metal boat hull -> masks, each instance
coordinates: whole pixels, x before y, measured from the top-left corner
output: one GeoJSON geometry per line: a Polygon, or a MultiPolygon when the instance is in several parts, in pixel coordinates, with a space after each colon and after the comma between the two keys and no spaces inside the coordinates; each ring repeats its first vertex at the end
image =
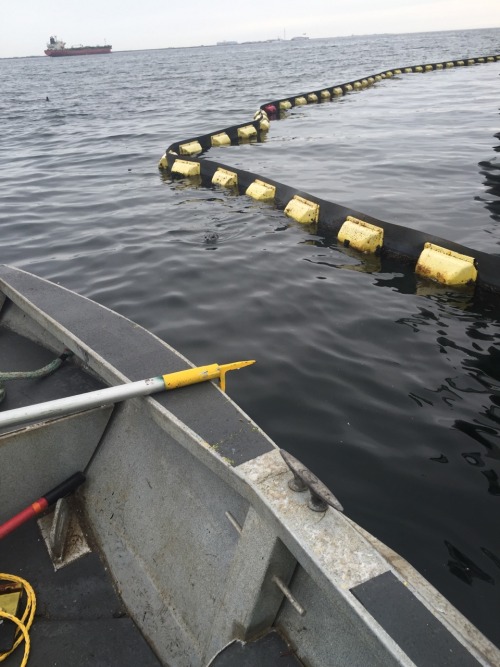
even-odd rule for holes
{"type": "MultiPolygon", "coordinates": [[[[4,472],[0,489],[0,522],[73,472],[74,465],[85,470],[87,480],[77,495],[96,548],[105,561],[122,601],[161,664],[176,667],[216,667],[229,664],[231,654],[239,655],[237,664],[246,665],[242,655],[255,639],[277,631],[288,648],[290,664],[317,667],[343,666],[500,665],[500,652],[409,565],[339,511],[312,512],[308,504],[309,493],[294,492],[288,485],[293,476],[275,444],[213,383],[205,383],[148,398],[133,398],[118,405],[19,427],[0,436],[0,467],[4,472]]],[[[182,369],[190,363],[161,340],[130,321],[78,295],[19,270],[0,266],[0,343],[18,335],[55,355],[64,347],[74,352],[73,366],[103,384],[111,385],[182,369]]],[[[29,383],[18,396],[7,387],[10,408],[31,401],[29,383]]],[[[71,643],[60,629],[51,633],[51,651],[58,636],[63,648],[71,643]]],[[[33,641],[33,666],[47,664],[33,641]]],[[[62,579],[65,586],[75,565],[68,565],[62,579]]],[[[2,549],[8,549],[8,536],[0,547],[0,570],[2,566],[2,549]]],[[[42,391],[44,380],[35,381],[33,391],[42,391]]],[[[24,575],[30,579],[30,567],[23,564],[24,575]]],[[[93,625],[95,634],[102,635],[99,624],[93,625]]],[[[89,664],[83,651],[80,665],[89,664]]]]}

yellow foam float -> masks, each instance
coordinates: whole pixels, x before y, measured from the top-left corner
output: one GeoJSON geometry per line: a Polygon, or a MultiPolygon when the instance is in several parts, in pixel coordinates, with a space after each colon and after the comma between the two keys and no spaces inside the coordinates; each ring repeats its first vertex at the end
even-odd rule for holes
{"type": "Polygon", "coordinates": [[[246,193],[247,195],[258,201],[266,201],[273,200],[275,196],[276,191],[276,187],[261,180],[257,179],[247,188],[246,193]]]}
{"type": "Polygon", "coordinates": [[[202,147],[199,141],[195,140],[181,145],[179,147],[179,151],[181,155],[194,155],[198,154],[202,152],[202,147]]]}
{"type": "Polygon", "coordinates": [[[214,147],[225,146],[231,144],[230,138],[226,132],[221,132],[211,136],[211,146],[214,147]]]}
{"type": "Polygon", "coordinates": [[[256,128],[252,125],[248,125],[246,126],[242,126],[237,129],[238,138],[241,140],[248,140],[257,137],[258,133],[256,128]]]}
{"type": "Polygon", "coordinates": [[[442,284],[449,285],[464,285],[474,283],[477,278],[477,270],[475,266],[475,261],[473,257],[461,254],[434,244],[427,242],[417,262],[415,270],[417,274],[431,279],[442,284]]]}
{"type": "Polygon", "coordinates": [[[310,201],[297,195],[295,195],[288,203],[284,210],[286,215],[303,224],[317,223],[319,218],[319,212],[320,208],[318,204],[310,201]]]}
{"type": "Polygon", "coordinates": [[[237,173],[227,170],[223,168],[219,167],[212,177],[212,184],[220,185],[226,187],[236,187],[238,184],[238,177],[237,173]]]}
{"type": "Polygon", "coordinates": [[[171,169],[172,173],[176,173],[187,177],[192,176],[200,176],[200,164],[197,162],[188,161],[186,160],[176,159],[171,169]]]}
{"type": "Polygon", "coordinates": [[[348,215],[339,232],[337,238],[342,243],[361,252],[370,253],[376,253],[383,244],[384,229],[382,228],[348,215]]]}

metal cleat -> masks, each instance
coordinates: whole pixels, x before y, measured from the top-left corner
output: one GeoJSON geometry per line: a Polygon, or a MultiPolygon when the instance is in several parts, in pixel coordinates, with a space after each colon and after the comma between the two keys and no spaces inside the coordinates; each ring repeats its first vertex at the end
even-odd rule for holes
{"type": "Polygon", "coordinates": [[[280,449],[280,453],[282,457],[294,476],[288,483],[289,488],[296,492],[310,491],[310,497],[308,505],[311,510],[318,512],[325,512],[329,505],[338,511],[343,512],[344,508],[338,500],[324,484],[308,469],[297,459],[285,450],[280,449]]]}

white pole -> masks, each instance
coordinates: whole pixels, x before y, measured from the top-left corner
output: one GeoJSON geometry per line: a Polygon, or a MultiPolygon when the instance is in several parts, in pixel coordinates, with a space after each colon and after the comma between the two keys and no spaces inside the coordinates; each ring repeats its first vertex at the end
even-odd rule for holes
{"type": "Polygon", "coordinates": [[[236,370],[252,364],[254,360],[219,365],[213,364],[191,368],[134,382],[55,400],[35,405],[18,408],[0,413],[0,428],[38,419],[55,417],[94,407],[116,403],[132,397],[149,395],[164,390],[171,390],[185,386],[219,378],[221,391],[225,391],[225,376],[228,371],[236,370]]]}
{"type": "Polygon", "coordinates": [[[149,395],[166,389],[163,376],[159,376],[125,384],[73,396],[57,399],[43,403],[14,409],[0,413],[0,428],[38,419],[56,417],[81,410],[119,402],[132,397],[149,395]]]}

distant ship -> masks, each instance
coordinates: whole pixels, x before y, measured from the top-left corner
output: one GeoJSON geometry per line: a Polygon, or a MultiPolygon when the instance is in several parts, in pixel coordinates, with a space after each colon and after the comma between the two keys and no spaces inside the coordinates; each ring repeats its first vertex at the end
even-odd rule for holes
{"type": "Polygon", "coordinates": [[[66,44],[63,41],[51,36],[49,41],[47,44],[47,49],[44,51],[45,55],[53,57],[64,56],[71,56],[99,54],[110,54],[112,47],[111,45],[83,46],[82,45],[66,48],[66,44]]]}

